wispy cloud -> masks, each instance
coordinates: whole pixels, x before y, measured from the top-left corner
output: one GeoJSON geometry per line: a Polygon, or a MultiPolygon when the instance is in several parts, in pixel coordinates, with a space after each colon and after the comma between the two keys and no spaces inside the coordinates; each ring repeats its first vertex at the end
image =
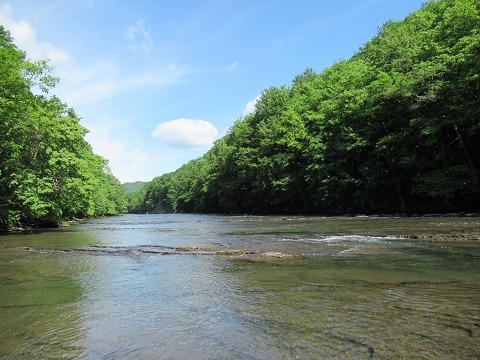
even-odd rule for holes
{"type": "Polygon", "coordinates": [[[234,62],[232,63],[226,68],[228,72],[229,71],[232,72],[237,70],[239,66],[239,63],[238,62],[234,62]]]}
{"type": "MultiPolygon", "coordinates": [[[[55,73],[60,75],[61,81],[55,90],[56,94],[70,106],[90,112],[89,116],[82,121],[90,130],[85,139],[92,145],[94,152],[108,159],[113,172],[121,181],[148,180],[157,175],[159,171],[167,166],[177,168],[171,164],[178,160],[179,152],[174,150],[157,153],[140,141],[135,142],[136,137],[131,134],[122,120],[112,118],[101,111],[96,113],[91,111],[91,105],[96,105],[105,100],[126,94],[146,90],[157,89],[184,82],[188,75],[198,71],[194,68],[173,63],[161,67],[125,70],[118,59],[111,57],[79,64],[69,53],[49,42],[40,41],[34,28],[27,22],[15,19],[13,6],[7,4],[0,4],[0,24],[10,31],[16,45],[21,49],[27,52],[27,56],[33,60],[50,59],[55,68],[55,73]]],[[[183,148],[188,149],[203,149],[212,143],[218,132],[212,124],[205,122],[203,130],[197,126],[203,123],[195,122],[196,127],[188,127],[183,132],[183,148]]],[[[153,41],[144,22],[140,21],[125,31],[125,38],[129,41],[132,50],[148,53],[152,49],[153,41]]],[[[182,137],[178,133],[176,146],[181,146],[182,137]]],[[[175,135],[175,125],[170,131],[170,135],[175,135]]],[[[170,142],[171,147],[175,144],[170,142]]]]}
{"type": "Polygon", "coordinates": [[[273,48],[277,49],[297,43],[301,40],[308,37],[313,33],[318,33],[325,30],[350,21],[362,15],[365,11],[379,3],[380,3],[386,0],[367,0],[358,2],[353,5],[343,12],[337,14],[325,15],[322,14],[312,21],[307,22],[300,27],[293,29],[287,35],[275,39],[272,43],[273,48]]]}
{"type": "MultiPolygon", "coordinates": [[[[146,164],[154,165],[157,160],[151,157],[149,151],[145,151],[140,145],[133,144],[118,138],[119,129],[115,126],[116,122],[107,117],[102,120],[99,120],[90,127],[91,132],[86,135],[86,139],[92,146],[95,153],[100,155],[109,160],[109,165],[114,171],[115,176],[119,178],[122,182],[139,180],[139,175],[146,164]]],[[[149,180],[153,175],[149,178],[141,178],[140,180],[149,180]]]]}
{"type": "Polygon", "coordinates": [[[0,22],[6,29],[10,31],[16,45],[21,49],[27,52],[27,56],[33,60],[49,59],[54,67],[61,67],[71,60],[71,56],[66,52],[48,42],[40,41],[38,39],[35,31],[31,25],[23,21],[15,21],[13,18],[13,7],[8,4],[0,4],[0,22]]]}
{"type": "Polygon", "coordinates": [[[127,29],[124,36],[128,43],[128,48],[136,52],[141,51],[147,54],[150,52],[153,47],[153,37],[147,29],[147,27],[143,19],[139,19],[136,23],[128,28],[127,29]]]}
{"type": "Polygon", "coordinates": [[[77,84],[77,88],[67,95],[66,99],[69,104],[80,105],[96,102],[112,98],[126,92],[131,92],[147,88],[160,88],[175,84],[182,82],[187,75],[196,71],[188,67],[182,67],[175,64],[170,64],[162,69],[157,69],[140,73],[131,74],[123,78],[120,70],[115,71],[113,74],[103,75],[99,70],[98,75],[94,82],[90,80],[81,84],[77,84]]]}
{"type": "Polygon", "coordinates": [[[152,136],[159,139],[163,143],[174,148],[185,149],[207,149],[211,147],[218,134],[217,128],[209,122],[202,120],[197,120],[181,118],[158,124],[152,134],[152,136]]]}
{"type": "Polygon", "coordinates": [[[343,19],[347,20],[353,18],[354,18],[360,15],[366,10],[371,7],[376,5],[378,3],[384,1],[382,0],[366,0],[366,1],[359,3],[356,7],[352,8],[350,12],[344,14],[343,19]]]}

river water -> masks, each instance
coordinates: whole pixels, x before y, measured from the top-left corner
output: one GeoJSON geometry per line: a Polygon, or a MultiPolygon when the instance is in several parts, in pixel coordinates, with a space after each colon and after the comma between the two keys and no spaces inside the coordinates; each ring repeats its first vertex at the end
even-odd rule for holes
{"type": "Polygon", "coordinates": [[[40,358],[111,359],[316,359],[321,358],[396,359],[468,359],[480,357],[480,217],[428,217],[418,218],[354,217],[274,217],[183,215],[126,215],[80,222],[65,228],[11,234],[0,237],[0,359],[40,358]]]}

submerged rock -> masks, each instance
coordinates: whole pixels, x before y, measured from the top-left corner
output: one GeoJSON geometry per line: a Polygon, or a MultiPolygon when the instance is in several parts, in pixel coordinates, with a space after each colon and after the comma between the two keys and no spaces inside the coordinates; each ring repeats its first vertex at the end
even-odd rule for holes
{"type": "Polygon", "coordinates": [[[185,247],[180,247],[174,248],[174,250],[180,252],[184,252],[199,251],[200,249],[200,247],[198,246],[183,246],[185,247]]]}
{"type": "Polygon", "coordinates": [[[241,250],[222,250],[216,252],[216,255],[236,256],[245,256],[247,253],[245,251],[241,250]]]}
{"type": "Polygon", "coordinates": [[[296,258],[301,256],[302,255],[296,254],[287,254],[279,252],[266,252],[258,255],[258,257],[269,258],[296,258]]]}

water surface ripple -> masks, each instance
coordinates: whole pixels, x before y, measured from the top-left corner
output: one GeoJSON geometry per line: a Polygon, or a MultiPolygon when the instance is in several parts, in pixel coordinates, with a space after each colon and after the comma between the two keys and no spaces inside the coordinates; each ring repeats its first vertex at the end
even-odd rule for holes
{"type": "Polygon", "coordinates": [[[0,237],[0,358],[142,359],[307,359],[330,358],[388,359],[410,358],[421,359],[467,359],[480,358],[480,217],[287,217],[180,215],[125,215],[84,221],[66,228],[11,234],[0,237]]]}

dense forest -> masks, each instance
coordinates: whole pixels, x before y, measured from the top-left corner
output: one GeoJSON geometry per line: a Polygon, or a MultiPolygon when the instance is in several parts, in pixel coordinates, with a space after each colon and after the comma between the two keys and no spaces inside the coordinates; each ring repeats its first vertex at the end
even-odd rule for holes
{"type": "Polygon", "coordinates": [[[276,214],[285,213],[420,212],[480,211],[480,2],[476,0],[439,0],[426,2],[420,9],[401,21],[385,23],[375,36],[350,59],[339,61],[319,74],[309,69],[295,78],[290,86],[273,87],[263,91],[254,112],[237,120],[226,136],[216,142],[211,150],[202,157],[186,164],[176,171],[155,178],[130,199],[129,211],[134,212],[186,212],[276,214]]]}
{"type": "Polygon", "coordinates": [[[112,174],[105,159],[93,153],[92,148],[84,138],[88,130],[79,124],[79,118],[74,111],[55,96],[50,96],[49,92],[59,80],[51,76],[51,68],[46,60],[34,62],[27,60],[25,52],[18,49],[8,31],[0,25],[0,230],[29,225],[56,225],[73,218],[114,214],[126,211],[126,198],[120,183],[112,174]]]}

